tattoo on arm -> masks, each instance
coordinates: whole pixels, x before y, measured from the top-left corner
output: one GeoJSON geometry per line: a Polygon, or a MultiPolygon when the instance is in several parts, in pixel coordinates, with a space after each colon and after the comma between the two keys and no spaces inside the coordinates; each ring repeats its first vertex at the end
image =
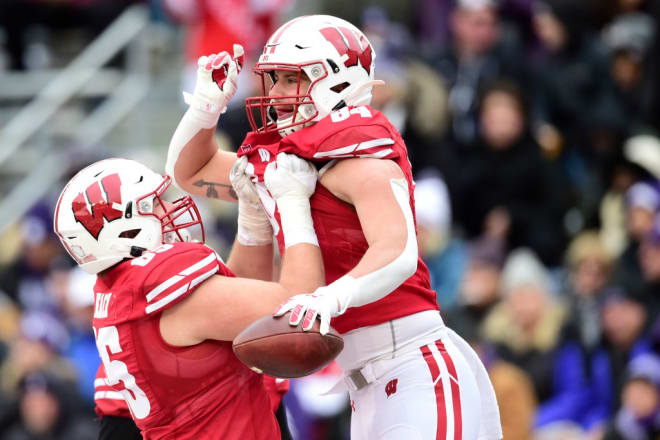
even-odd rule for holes
{"type": "Polygon", "coordinates": [[[230,196],[236,200],[239,200],[232,186],[224,184],[213,182],[203,180],[205,179],[201,179],[193,183],[193,185],[198,187],[202,187],[206,186],[207,188],[206,193],[206,197],[219,199],[218,190],[217,192],[216,187],[227,188],[230,196]]]}

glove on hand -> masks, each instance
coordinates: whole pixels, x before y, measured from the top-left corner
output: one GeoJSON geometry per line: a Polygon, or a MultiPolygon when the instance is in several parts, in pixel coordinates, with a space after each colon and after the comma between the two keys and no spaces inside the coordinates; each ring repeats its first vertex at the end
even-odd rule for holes
{"type": "Polygon", "coordinates": [[[198,62],[197,81],[192,95],[184,93],[185,102],[202,110],[219,114],[225,111],[227,103],[233,96],[237,89],[237,78],[244,61],[244,51],[241,45],[235,44],[233,57],[226,52],[199,57],[198,62]]]}
{"type": "Polygon", "coordinates": [[[246,246],[259,246],[271,244],[273,240],[273,230],[269,219],[262,206],[255,186],[246,170],[253,165],[248,162],[247,157],[243,156],[234,163],[230,172],[230,179],[232,186],[238,197],[238,223],[237,238],[240,243],[246,246]]]}

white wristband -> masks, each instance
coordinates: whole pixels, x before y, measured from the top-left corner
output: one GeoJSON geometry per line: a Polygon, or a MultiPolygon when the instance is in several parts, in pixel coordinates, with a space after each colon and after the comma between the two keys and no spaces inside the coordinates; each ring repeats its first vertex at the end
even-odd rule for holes
{"type": "Polygon", "coordinates": [[[345,275],[329,284],[328,286],[319,288],[317,291],[325,290],[335,296],[339,307],[337,311],[333,316],[337,316],[343,314],[348,307],[352,306],[353,298],[359,296],[359,283],[356,279],[349,275],[345,275]]]}
{"type": "Polygon", "coordinates": [[[201,97],[196,96],[191,94],[184,91],[183,93],[184,101],[190,108],[202,111],[202,112],[214,115],[218,115],[215,118],[215,122],[213,125],[217,125],[217,120],[220,114],[226,112],[226,104],[224,107],[220,107],[220,105],[212,103],[212,102],[201,97]]]}
{"type": "Polygon", "coordinates": [[[277,204],[280,215],[285,244],[286,249],[296,244],[303,243],[308,243],[318,246],[318,240],[315,232],[311,215],[311,210],[308,199],[299,197],[288,197],[284,196],[277,199],[277,204]]]}
{"type": "Polygon", "coordinates": [[[247,246],[260,246],[272,244],[273,240],[273,231],[269,220],[261,206],[239,200],[238,205],[238,216],[237,239],[240,244],[247,246]]]}

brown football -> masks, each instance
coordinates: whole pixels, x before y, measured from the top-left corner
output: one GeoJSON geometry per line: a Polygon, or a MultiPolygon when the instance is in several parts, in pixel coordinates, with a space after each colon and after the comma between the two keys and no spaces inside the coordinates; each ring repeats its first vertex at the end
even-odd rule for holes
{"type": "Polygon", "coordinates": [[[318,318],[310,331],[303,332],[301,325],[293,327],[288,323],[289,313],[281,317],[268,316],[258,319],[237,335],[233,342],[233,351],[240,360],[254,371],[279,378],[293,378],[305,376],[321,369],[330,363],[343,349],[343,338],[331,327],[326,336],[319,333],[320,323],[318,318]]]}

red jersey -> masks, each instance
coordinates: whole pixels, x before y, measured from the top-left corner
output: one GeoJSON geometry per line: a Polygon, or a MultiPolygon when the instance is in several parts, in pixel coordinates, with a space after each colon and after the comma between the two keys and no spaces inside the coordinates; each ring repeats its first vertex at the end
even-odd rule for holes
{"type": "MultiPolygon", "coordinates": [[[[318,122],[283,138],[277,133],[258,134],[249,132],[238,151],[239,156],[246,155],[253,166],[254,179],[263,205],[273,224],[281,253],[284,249],[284,242],[275,201],[268,192],[262,181],[266,166],[275,159],[278,152],[292,153],[309,160],[322,163],[347,158],[373,158],[394,160],[401,169],[408,183],[410,205],[414,216],[414,184],[406,147],[399,133],[381,113],[367,106],[343,108],[330,114],[318,122]]],[[[330,283],[344,275],[356,266],[368,248],[357,214],[353,206],[340,200],[319,183],[310,201],[313,221],[323,258],[326,274],[326,282],[330,283]]],[[[377,324],[422,311],[438,309],[435,292],[431,290],[428,269],[419,257],[417,272],[395,290],[380,300],[361,307],[350,308],[342,315],[332,319],[332,325],[338,332],[343,333],[358,328],[377,324]]]]}
{"type": "Polygon", "coordinates": [[[130,412],[122,394],[112,388],[107,378],[103,364],[101,364],[98,369],[94,383],[95,393],[94,392],[95,411],[100,417],[109,416],[132,418],[130,412]]]}
{"type": "Polygon", "coordinates": [[[231,342],[208,340],[190,347],[177,347],[169,345],[162,339],[159,329],[160,313],[191,295],[197,285],[215,274],[233,276],[214,251],[200,243],[175,243],[165,245],[140,257],[124,261],[98,277],[95,287],[95,307],[93,323],[98,349],[106,371],[111,390],[122,394],[135,421],[145,439],[241,439],[268,440],[280,438],[278,425],[270,407],[270,400],[263,383],[263,376],[252,372],[233,355],[231,342]]]}
{"type": "Polygon", "coordinates": [[[290,383],[288,379],[277,378],[265,375],[264,376],[264,385],[267,391],[270,398],[272,412],[276,413],[278,409],[285,394],[289,391],[290,387],[290,383]]]}

